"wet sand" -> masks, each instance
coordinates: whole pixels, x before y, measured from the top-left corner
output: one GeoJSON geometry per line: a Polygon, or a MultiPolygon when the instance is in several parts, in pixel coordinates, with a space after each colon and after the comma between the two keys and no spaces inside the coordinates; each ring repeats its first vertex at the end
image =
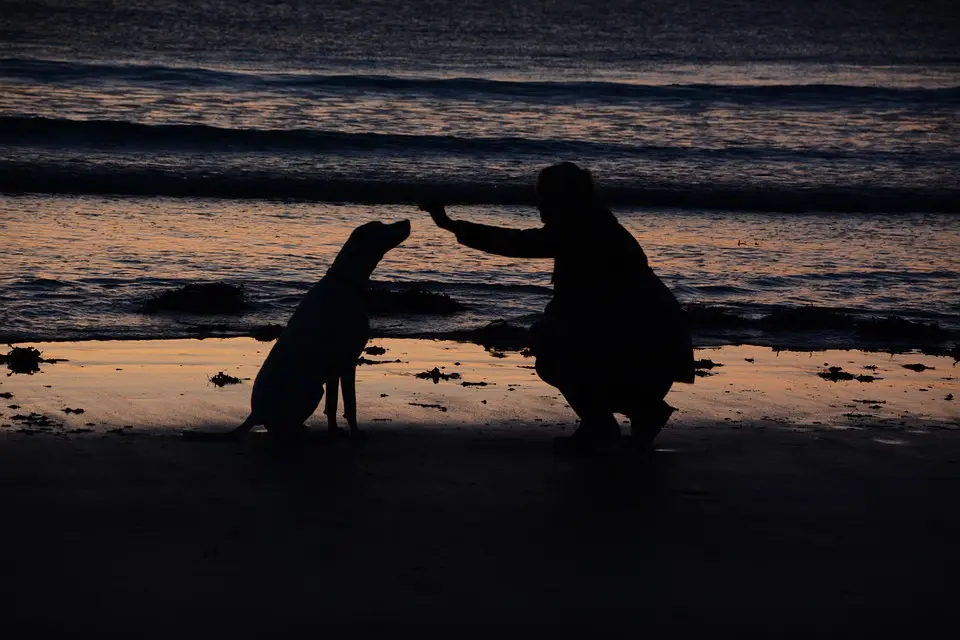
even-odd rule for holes
{"type": "Polygon", "coordinates": [[[183,426],[229,427],[244,417],[250,382],[216,389],[206,378],[220,372],[251,377],[269,345],[247,340],[160,343],[66,343],[39,346],[47,357],[68,358],[36,375],[3,377],[0,440],[4,564],[2,625],[19,635],[88,632],[161,636],[215,633],[245,636],[349,625],[348,632],[413,625],[429,630],[449,624],[486,634],[492,624],[527,634],[518,624],[552,625],[558,632],[584,626],[635,633],[737,633],[755,636],[917,636],[956,624],[960,465],[956,395],[956,371],[950,359],[852,352],[782,353],[751,347],[727,347],[696,354],[723,364],[692,386],[679,385],[667,400],[680,409],[648,455],[626,452],[581,458],[557,457],[549,439],[574,427],[571,411],[526,368],[533,363],[514,353],[498,359],[476,347],[442,342],[382,341],[388,352],[367,358],[403,362],[360,367],[358,389],[361,423],[370,432],[364,444],[318,442],[300,451],[279,450],[260,434],[241,444],[183,442],[176,431],[183,426]],[[816,375],[829,365],[884,380],[831,382],[816,375]],[[26,428],[12,415],[42,414],[64,426],[26,428]],[[435,383],[414,376],[436,366],[463,378],[435,383]],[[936,368],[915,372],[902,364],[922,364],[936,368]],[[486,381],[489,386],[463,387],[461,381],[486,381]]]}

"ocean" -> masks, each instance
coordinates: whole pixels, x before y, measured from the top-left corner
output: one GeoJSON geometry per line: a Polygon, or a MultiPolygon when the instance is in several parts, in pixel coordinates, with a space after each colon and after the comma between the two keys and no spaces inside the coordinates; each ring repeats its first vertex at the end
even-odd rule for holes
{"type": "Polygon", "coordinates": [[[802,346],[864,346],[879,335],[863,328],[890,318],[911,323],[902,337],[888,331],[878,340],[952,344],[960,333],[960,21],[952,2],[644,1],[331,2],[3,0],[0,11],[0,338],[10,341],[243,334],[260,324],[283,323],[307,288],[321,276],[352,227],[369,220],[414,219],[414,234],[373,275],[380,286],[421,288],[447,294],[467,307],[457,314],[375,317],[378,335],[441,336],[502,319],[521,325],[534,320],[550,297],[549,261],[513,261],[460,248],[413,206],[423,196],[447,199],[452,216],[515,227],[537,225],[531,189],[539,167],[570,159],[592,170],[603,197],[641,242],[655,270],[689,308],[701,343],[735,341],[802,346]],[[250,308],[240,316],[149,315],[141,307],[149,296],[196,280],[244,284],[250,308]]]}

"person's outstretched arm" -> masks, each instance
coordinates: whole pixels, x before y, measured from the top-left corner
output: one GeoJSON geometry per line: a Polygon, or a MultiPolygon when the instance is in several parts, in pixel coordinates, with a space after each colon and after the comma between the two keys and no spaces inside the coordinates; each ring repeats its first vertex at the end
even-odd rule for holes
{"type": "Polygon", "coordinates": [[[447,215],[444,205],[437,203],[422,203],[419,208],[428,212],[438,227],[453,232],[460,244],[485,252],[508,257],[525,258],[551,258],[556,256],[549,233],[544,228],[518,230],[462,221],[454,221],[447,215]]]}

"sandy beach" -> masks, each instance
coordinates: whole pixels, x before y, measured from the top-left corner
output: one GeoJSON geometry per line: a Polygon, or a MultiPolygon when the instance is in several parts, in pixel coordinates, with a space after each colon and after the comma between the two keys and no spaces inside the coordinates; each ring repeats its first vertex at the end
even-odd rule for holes
{"type": "Polygon", "coordinates": [[[0,484],[4,507],[3,625],[20,637],[81,632],[169,635],[294,633],[347,624],[349,630],[458,627],[460,631],[514,630],[526,625],[687,634],[718,629],[754,636],[924,636],[956,620],[954,575],[960,567],[954,544],[960,528],[955,502],[960,483],[956,370],[952,359],[919,355],[834,351],[800,353],[745,346],[698,350],[696,357],[718,363],[693,385],[678,385],[667,400],[680,409],[649,454],[626,451],[582,458],[555,456],[549,440],[574,428],[574,414],[529,369],[533,362],[514,352],[497,357],[475,345],[411,340],[375,341],[387,351],[359,369],[358,396],[365,443],[317,443],[298,451],[279,450],[261,433],[240,444],[183,442],[180,428],[229,428],[245,417],[250,381],[218,389],[207,378],[220,371],[251,379],[270,344],[235,339],[38,344],[45,357],[66,358],[35,375],[2,377],[0,393],[9,393],[0,421],[0,484]],[[832,382],[817,375],[831,366],[876,380],[832,382]],[[461,377],[435,383],[414,376],[435,367],[461,377]],[[47,416],[47,426],[21,418],[32,413],[47,416]]]}

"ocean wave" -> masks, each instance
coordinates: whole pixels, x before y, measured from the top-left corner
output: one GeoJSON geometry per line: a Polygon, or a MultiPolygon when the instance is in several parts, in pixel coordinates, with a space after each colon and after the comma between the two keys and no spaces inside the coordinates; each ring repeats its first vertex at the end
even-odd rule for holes
{"type": "MultiPolygon", "coordinates": [[[[525,185],[459,181],[404,181],[355,178],[330,178],[250,171],[211,174],[153,167],[133,168],[104,168],[93,165],[71,164],[67,166],[0,161],[0,192],[10,194],[37,193],[281,200],[319,202],[341,202],[373,205],[415,203],[428,196],[461,205],[533,205],[529,187],[525,185]]],[[[956,189],[880,187],[862,188],[758,188],[679,184],[651,187],[615,184],[603,186],[603,197],[610,206],[795,213],[814,212],[849,213],[960,213],[960,193],[956,189]]]]}
{"type": "Polygon", "coordinates": [[[13,282],[11,286],[15,289],[32,290],[39,290],[43,291],[63,288],[72,286],[70,282],[52,278],[25,278],[21,280],[13,282]]]}
{"type": "Polygon", "coordinates": [[[35,116],[0,116],[0,144],[52,146],[57,148],[213,151],[225,153],[267,151],[290,151],[335,153],[373,151],[380,153],[403,152],[431,152],[449,154],[503,154],[536,156],[593,155],[609,158],[640,158],[655,161],[682,159],[736,158],[768,162],[787,161],[848,160],[909,162],[913,164],[929,162],[960,162],[960,152],[929,150],[921,157],[906,158],[901,152],[866,150],[804,149],[774,147],[753,147],[739,145],[724,147],[669,146],[575,140],[510,137],[466,137],[447,135],[415,135],[368,132],[347,132],[313,129],[239,129],[193,124],[149,124],[118,120],[51,118],[35,116]]]}
{"type": "Polygon", "coordinates": [[[89,84],[112,82],[202,89],[215,87],[265,90],[372,91],[470,97],[477,95],[541,100],[570,99],[605,101],[633,100],[748,103],[765,102],[834,103],[839,102],[960,103],[960,86],[937,88],[913,88],[823,84],[736,85],[690,84],[644,84],[602,81],[511,81],[469,77],[431,78],[362,74],[272,73],[154,65],[113,64],[8,58],[0,60],[0,78],[52,83],[89,84]]]}

